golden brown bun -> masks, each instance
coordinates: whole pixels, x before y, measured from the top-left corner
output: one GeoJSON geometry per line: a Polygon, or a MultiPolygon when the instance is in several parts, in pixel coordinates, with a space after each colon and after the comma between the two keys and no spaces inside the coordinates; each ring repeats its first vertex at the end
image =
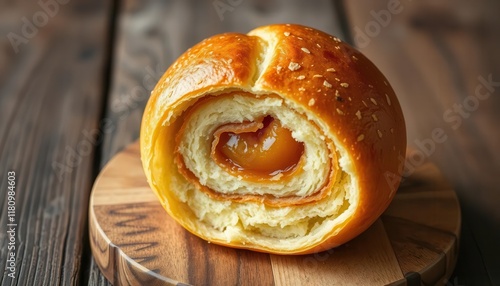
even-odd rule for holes
{"type": "Polygon", "coordinates": [[[149,183],[168,213],[191,233],[217,244],[279,254],[303,254],[323,250],[343,244],[367,229],[389,205],[399,184],[401,164],[406,151],[406,131],[401,109],[393,90],[379,70],[362,54],[337,38],[307,27],[287,24],[266,26],[255,29],[247,35],[234,33],[217,35],[203,41],[185,52],[166,72],[155,87],[144,113],[140,138],[143,167],[149,183]],[[258,181],[243,180],[212,162],[209,156],[214,129],[226,124],[253,121],[270,114],[281,121],[292,133],[293,138],[305,146],[299,171],[287,176],[279,176],[258,181]]]}

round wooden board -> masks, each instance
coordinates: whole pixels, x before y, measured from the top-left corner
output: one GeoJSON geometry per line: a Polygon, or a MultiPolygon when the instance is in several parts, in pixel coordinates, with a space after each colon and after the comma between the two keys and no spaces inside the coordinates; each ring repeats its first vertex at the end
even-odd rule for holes
{"type": "Polygon", "coordinates": [[[460,226],[460,210],[456,194],[433,164],[427,162],[419,165],[401,185],[393,202],[379,220],[365,232],[350,242],[340,247],[309,255],[295,256],[270,255],[246,250],[239,250],[211,244],[187,232],[168,216],[147,184],[140,161],[139,144],[134,143],[113,158],[97,178],[91,195],[89,215],[91,247],[95,260],[106,277],[115,285],[291,285],[432,285],[447,284],[457,258],[460,226]]]}

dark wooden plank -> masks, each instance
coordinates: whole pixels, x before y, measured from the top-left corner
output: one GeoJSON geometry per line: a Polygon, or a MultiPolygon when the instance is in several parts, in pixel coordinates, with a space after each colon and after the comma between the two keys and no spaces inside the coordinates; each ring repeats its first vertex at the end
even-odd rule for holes
{"type": "Polygon", "coordinates": [[[93,177],[94,143],[86,134],[98,131],[103,92],[102,87],[106,50],[108,18],[110,9],[109,3],[101,1],[74,1],[52,1],[52,6],[45,6],[36,1],[0,1],[0,181],[1,189],[0,222],[2,231],[0,235],[0,284],[5,285],[77,285],[81,271],[81,260],[86,229],[88,197],[93,177]],[[16,249],[15,278],[8,277],[9,271],[5,271],[8,252],[6,228],[7,222],[7,171],[16,172],[16,249]]]}
{"type": "MultiPolygon", "coordinates": [[[[421,152],[421,157],[428,157],[437,164],[458,192],[463,212],[463,239],[455,277],[449,283],[460,285],[467,281],[475,285],[500,285],[499,261],[500,251],[500,210],[497,205],[500,200],[499,184],[500,154],[496,149],[500,142],[500,134],[498,130],[500,99],[500,41],[498,34],[500,19],[495,11],[500,11],[500,2],[485,0],[473,2],[444,0],[436,1],[345,1],[353,36],[360,50],[373,60],[386,75],[400,98],[407,122],[409,144],[421,152]],[[494,83],[485,85],[489,80],[494,83]]],[[[420,157],[416,156],[413,161],[418,166],[420,157]]]]}
{"type": "MultiPolygon", "coordinates": [[[[198,1],[172,0],[168,1],[152,0],[144,1],[128,0],[120,2],[117,18],[116,40],[114,54],[111,88],[105,118],[109,119],[112,126],[105,135],[102,153],[101,167],[115,154],[138,137],[141,117],[146,102],[152,89],[167,67],[184,51],[201,40],[218,33],[229,32],[240,32],[245,33],[258,26],[273,23],[291,22],[312,26],[343,38],[333,3],[329,0],[316,1],[314,5],[300,0],[287,1],[283,0],[261,1],[238,1],[214,0],[198,1]]],[[[96,282],[99,276],[97,266],[92,261],[89,284],[96,282]]]]}

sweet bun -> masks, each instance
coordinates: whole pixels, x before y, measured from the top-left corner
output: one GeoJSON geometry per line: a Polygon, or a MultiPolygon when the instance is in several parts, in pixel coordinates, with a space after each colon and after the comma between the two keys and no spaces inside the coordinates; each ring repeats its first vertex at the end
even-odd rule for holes
{"type": "Polygon", "coordinates": [[[247,34],[230,33],[213,36],[190,48],[167,70],[153,91],[143,115],[140,139],[142,163],[148,182],[169,215],[190,232],[210,242],[233,247],[280,254],[305,254],[338,246],[350,240],[368,228],[385,210],[394,196],[400,181],[401,159],[406,151],[406,131],[401,109],[393,90],[384,76],[365,56],[338,38],[308,27],[287,24],[260,27],[247,34]]]}

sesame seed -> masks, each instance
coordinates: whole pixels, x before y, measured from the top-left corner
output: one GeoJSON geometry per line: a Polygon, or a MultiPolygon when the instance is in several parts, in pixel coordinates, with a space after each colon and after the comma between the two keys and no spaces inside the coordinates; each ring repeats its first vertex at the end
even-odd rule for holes
{"type": "Polygon", "coordinates": [[[373,88],[373,85],[369,84],[368,86],[371,88],[373,88]]]}
{"type": "Polygon", "coordinates": [[[340,50],[340,46],[335,46],[335,49],[340,50]]]}
{"type": "Polygon", "coordinates": [[[310,52],[307,48],[303,47],[302,46],[301,50],[306,53],[310,54],[310,52]]]}
{"type": "Polygon", "coordinates": [[[335,37],[333,37],[333,40],[340,43],[341,41],[339,38],[335,37]]]}
{"type": "Polygon", "coordinates": [[[233,61],[233,59],[229,59],[228,62],[230,65],[233,61]]]}
{"type": "Polygon", "coordinates": [[[357,141],[359,142],[363,140],[364,140],[364,135],[362,134],[357,137],[357,141]]]}
{"type": "Polygon", "coordinates": [[[341,83],[340,85],[345,88],[346,88],[350,85],[347,83],[341,83]]]}
{"type": "Polygon", "coordinates": [[[300,64],[294,62],[290,62],[288,68],[292,71],[294,71],[300,69],[301,65],[300,67],[300,64]]]}
{"type": "Polygon", "coordinates": [[[301,91],[305,91],[305,88],[301,87],[299,87],[298,90],[301,91]]]}
{"type": "Polygon", "coordinates": [[[319,78],[324,76],[317,74],[316,74],[312,76],[314,77],[312,78],[319,78]]]}
{"type": "Polygon", "coordinates": [[[318,89],[317,92],[321,92],[321,89],[318,89]]]}
{"type": "Polygon", "coordinates": [[[356,113],[357,118],[360,119],[362,118],[361,113],[358,109],[358,111],[356,113]]]}
{"type": "Polygon", "coordinates": [[[379,130],[377,130],[378,135],[381,139],[382,137],[382,132],[379,130]]]}
{"type": "Polygon", "coordinates": [[[318,43],[316,44],[318,48],[321,48],[321,45],[318,43]]]}
{"type": "Polygon", "coordinates": [[[335,78],[336,81],[340,81],[340,79],[339,78],[335,78]]]}
{"type": "Polygon", "coordinates": [[[365,103],[363,99],[362,102],[365,106],[366,107],[368,107],[366,103],[365,103]]]}
{"type": "Polygon", "coordinates": [[[391,103],[389,96],[386,94],[385,94],[387,102],[390,107],[391,103]]]}
{"type": "Polygon", "coordinates": [[[337,89],[335,92],[335,96],[338,96],[336,97],[340,96],[339,92],[337,89]]]}
{"type": "Polygon", "coordinates": [[[372,117],[375,122],[379,121],[378,120],[378,117],[374,114],[372,114],[372,117]]]}
{"type": "Polygon", "coordinates": [[[370,99],[372,102],[373,103],[376,105],[378,105],[375,99],[374,98],[370,98],[370,99]]]}
{"type": "Polygon", "coordinates": [[[276,68],[278,72],[278,73],[282,70],[282,66],[278,65],[276,68]]]}
{"type": "Polygon", "coordinates": [[[327,71],[330,72],[335,72],[337,71],[333,68],[328,68],[327,71]]]}
{"type": "Polygon", "coordinates": [[[325,80],[323,83],[323,85],[329,88],[333,87],[332,86],[329,82],[325,80]]]}
{"type": "Polygon", "coordinates": [[[289,35],[290,37],[290,32],[284,32],[284,35],[288,37],[289,35]]]}
{"type": "Polygon", "coordinates": [[[315,103],[315,99],[313,98],[311,98],[308,103],[309,106],[313,106],[315,103]]]}
{"type": "Polygon", "coordinates": [[[302,40],[304,39],[300,37],[296,37],[300,40],[302,40]]]}
{"type": "Polygon", "coordinates": [[[352,98],[350,97],[347,98],[349,99],[347,100],[352,101],[352,98]]]}
{"type": "Polygon", "coordinates": [[[358,58],[357,57],[353,55],[352,58],[354,60],[358,60],[358,58]]]}
{"type": "Polygon", "coordinates": [[[296,78],[299,80],[301,80],[305,79],[305,76],[304,75],[300,75],[296,78]]]}
{"type": "Polygon", "coordinates": [[[343,115],[345,114],[341,111],[341,110],[337,108],[336,110],[338,114],[343,115]]]}
{"type": "Polygon", "coordinates": [[[392,127],[390,130],[391,133],[394,133],[394,129],[392,127]]]}

